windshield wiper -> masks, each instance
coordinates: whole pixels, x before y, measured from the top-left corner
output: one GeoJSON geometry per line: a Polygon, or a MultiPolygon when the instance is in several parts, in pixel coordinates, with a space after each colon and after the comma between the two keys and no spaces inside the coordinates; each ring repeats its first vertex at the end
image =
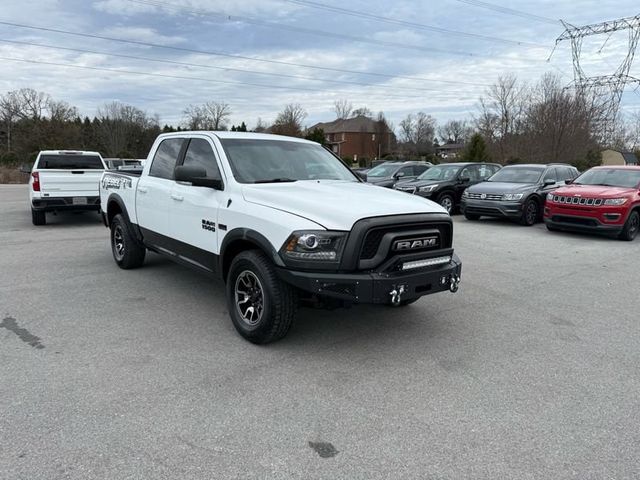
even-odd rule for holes
{"type": "Polygon", "coordinates": [[[253,182],[254,184],[271,183],[279,183],[292,182],[296,182],[297,180],[296,179],[286,178],[275,178],[271,179],[267,179],[257,180],[253,182]]]}

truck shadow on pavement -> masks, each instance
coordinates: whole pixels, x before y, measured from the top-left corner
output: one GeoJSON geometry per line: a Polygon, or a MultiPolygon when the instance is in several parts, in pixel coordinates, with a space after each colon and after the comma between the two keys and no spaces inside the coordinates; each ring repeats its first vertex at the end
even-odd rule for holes
{"type": "Polygon", "coordinates": [[[67,212],[47,213],[46,218],[47,221],[45,226],[32,227],[39,229],[46,229],[50,227],[61,228],[86,227],[101,226],[104,228],[100,215],[96,212],[90,211],[80,211],[78,212],[67,212]]]}

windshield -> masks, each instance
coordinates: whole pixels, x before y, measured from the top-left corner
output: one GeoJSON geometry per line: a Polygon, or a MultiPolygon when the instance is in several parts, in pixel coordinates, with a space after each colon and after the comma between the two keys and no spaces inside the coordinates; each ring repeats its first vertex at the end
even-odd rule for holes
{"type": "Polygon", "coordinates": [[[416,178],[419,180],[449,180],[454,178],[457,174],[461,167],[457,165],[439,165],[431,167],[419,176],[416,178]]]}
{"type": "Polygon", "coordinates": [[[319,145],[281,140],[234,139],[220,139],[229,161],[235,178],[239,183],[259,183],[282,182],[305,180],[328,180],[359,181],[355,175],[338,159],[319,145]]]}
{"type": "Polygon", "coordinates": [[[37,169],[58,169],[81,170],[104,169],[104,166],[100,157],[95,155],[63,154],[65,155],[41,155],[38,162],[37,169]]]}
{"type": "Polygon", "coordinates": [[[640,170],[612,169],[598,169],[589,170],[574,180],[573,184],[590,185],[598,185],[631,188],[637,188],[640,183],[640,170]]]}
{"type": "Polygon", "coordinates": [[[527,167],[504,167],[488,179],[488,181],[493,182],[518,183],[524,183],[533,184],[538,182],[545,168],[527,167]]]}
{"type": "Polygon", "coordinates": [[[367,172],[367,177],[390,177],[394,174],[398,167],[398,165],[394,164],[381,164],[367,172]]]}

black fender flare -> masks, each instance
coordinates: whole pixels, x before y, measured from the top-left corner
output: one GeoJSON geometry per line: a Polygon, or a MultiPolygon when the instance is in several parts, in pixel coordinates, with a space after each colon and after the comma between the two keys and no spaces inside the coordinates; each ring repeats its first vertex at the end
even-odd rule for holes
{"type": "Polygon", "coordinates": [[[285,265],[277,251],[268,239],[260,233],[254,230],[246,228],[234,228],[226,234],[220,247],[219,259],[220,267],[220,272],[223,276],[226,274],[225,270],[226,258],[228,251],[230,245],[239,240],[251,243],[262,250],[274,263],[277,267],[284,267],[285,265]]]}
{"type": "Polygon", "coordinates": [[[105,214],[105,220],[107,228],[110,228],[109,215],[109,206],[113,203],[117,204],[128,225],[133,231],[138,241],[142,242],[143,238],[140,230],[137,224],[133,224],[130,219],[125,203],[121,197],[117,193],[113,193],[108,197],[107,204],[105,214]]]}

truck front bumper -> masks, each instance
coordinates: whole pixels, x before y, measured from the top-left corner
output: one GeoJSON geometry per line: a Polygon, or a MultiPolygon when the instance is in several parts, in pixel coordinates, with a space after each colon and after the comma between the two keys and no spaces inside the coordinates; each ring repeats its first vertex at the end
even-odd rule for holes
{"type": "Polygon", "coordinates": [[[460,206],[462,213],[467,213],[467,214],[500,218],[519,219],[522,215],[523,203],[516,201],[495,201],[485,200],[463,199],[460,206]]]}
{"type": "Polygon", "coordinates": [[[457,291],[460,280],[462,264],[460,259],[453,253],[449,263],[437,266],[391,273],[376,272],[356,273],[325,273],[296,271],[282,268],[278,269],[278,274],[282,280],[300,289],[317,295],[355,303],[392,304],[443,291],[457,291]]]}
{"type": "Polygon", "coordinates": [[[100,200],[99,196],[90,196],[88,197],[47,197],[33,198],[31,202],[33,210],[42,211],[48,212],[55,211],[71,211],[94,210],[99,210],[100,206],[100,200]]]}

